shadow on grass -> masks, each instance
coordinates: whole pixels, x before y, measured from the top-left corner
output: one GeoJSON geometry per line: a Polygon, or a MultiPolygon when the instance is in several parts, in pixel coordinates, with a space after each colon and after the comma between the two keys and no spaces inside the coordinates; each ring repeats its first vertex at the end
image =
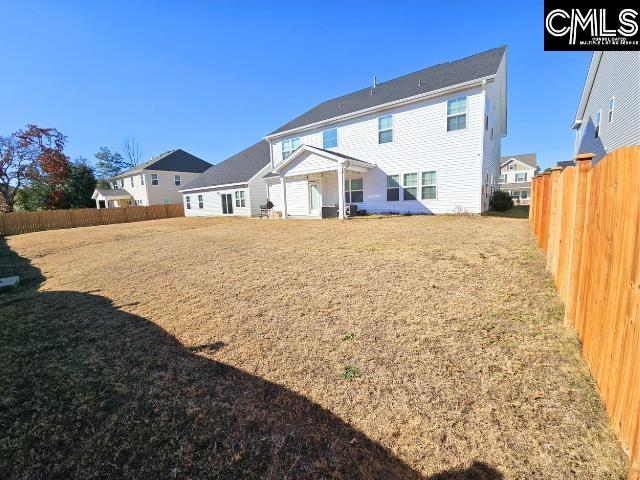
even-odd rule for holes
{"type": "Polygon", "coordinates": [[[488,211],[483,215],[490,216],[501,217],[506,218],[525,219],[529,219],[529,205],[516,205],[511,209],[505,212],[492,211],[488,211]]]}
{"type": "MultiPolygon", "coordinates": [[[[193,352],[214,353],[226,345],[222,342],[187,348],[152,322],[116,308],[109,299],[98,295],[72,291],[38,292],[35,288],[44,278],[27,260],[10,251],[0,236],[0,275],[18,272],[26,282],[14,292],[0,295],[0,470],[5,478],[315,478],[379,479],[421,478],[419,474],[384,448],[325,409],[290,390],[220,362],[199,356],[193,352]]],[[[502,479],[499,471],[477,462],[467,469],[445,471],[429,478],[433,480],[464,479],[502,479]]]]}

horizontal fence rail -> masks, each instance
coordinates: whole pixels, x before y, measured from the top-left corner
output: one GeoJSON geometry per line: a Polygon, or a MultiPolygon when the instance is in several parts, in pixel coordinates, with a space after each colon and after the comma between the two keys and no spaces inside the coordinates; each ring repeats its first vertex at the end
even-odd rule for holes
{"type": "Polygon", "coordinates": [[[0,214],[0,235],[12,235],[47,230],[122,223],[126,223],[149,220],[178,217],[184,216],[183,205],[172,204],[171,205],[135,206],[119,208],[89,209],[59,210],[28,212],[15,212],[0,214]]]}
{"type": "Polygon", "coordinates": [[[558,292],[565,304],[565,323],[575,328],[581,340],[583,355],[596,381],[610,418],[612,427],[630,454],[629,480],[640,480],[640,146],[618,148],[592,168],[592,154],[580,155],[576,160],[576,166],[563,169],[557,168],[548,173],[534,177],[532,184],[532,202],[529,221],[540,246],[546,253],[547,268],[555,279],[558,292]]]}

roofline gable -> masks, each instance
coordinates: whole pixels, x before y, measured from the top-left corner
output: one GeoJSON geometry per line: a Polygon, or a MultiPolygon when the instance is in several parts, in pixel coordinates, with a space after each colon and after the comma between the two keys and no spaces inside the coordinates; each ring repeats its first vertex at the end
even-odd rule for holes
{"type": "Polygon", "coordinates": [[[502,162],[500,166],[503,167],[512,161],[516,161],[529,168],[534,169],[534,170],[538,168],[537,161],[535,166],[533,166],[522,161],[515,157],[508,157],[507,161],[502,162]]]}
{"type": "Polygon", "coordinates": [[[262,138],[270,142],[275,139],[318,127],[318,126],[327,125],[339,121],[362,116],[379,111],[388,110],[388,109],[413,103],[430,98],[441,96],[453,92],[470,88],[477,85],[481,85],[485,82],[487,83],[495,80],[497,74],[492,74],[488,76],[482,77],[458,84],[408,97],[352,112],[338,116],[305,125],[281,132],[268,135],[262,138]]]}
{"type": "Polygon", "coordinates": [[[352,158],[335,154],[329,151],[308,145],[301,145],[285,159],[279,164],[271,170],[271,173],[280,173],[283,167],[284,167],[300,156],[304,153],[313,153],[330,160],[332,160],[338,163],[342,163],[349,162],[349,164],[366,168],[370,168],[374,166],[373,164],[352,158]]]}

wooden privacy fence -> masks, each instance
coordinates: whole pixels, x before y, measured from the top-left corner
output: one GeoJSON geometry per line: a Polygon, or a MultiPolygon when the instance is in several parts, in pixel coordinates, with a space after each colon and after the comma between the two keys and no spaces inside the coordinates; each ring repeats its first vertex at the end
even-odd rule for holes
{"type": "Polygon", "coordinates": [[[562,170],[558,168],[533,178],[530,222],[540,247],[547,252],[547,268],[555,278],[558,292],[565,303],[565,323],[576,329],[582,342],[582,350],[606,406],[613,428],[630,454],[629,479],[640,480],[640,154],[640,146],[618,148],[592,168],[592,154],[578,156],[575,166],[562,170]]]}
{"type": "Polygon", "coordinates": [[[172,205],[136,206],[117,208],[92,209],[58,210],[31,212],[16,212],[0,214],[0,234],[9,235],[54,229],[64,229],[68,228],[140,221],[184,216],[183,206],[179,204],[170,204],[172,205]]]}

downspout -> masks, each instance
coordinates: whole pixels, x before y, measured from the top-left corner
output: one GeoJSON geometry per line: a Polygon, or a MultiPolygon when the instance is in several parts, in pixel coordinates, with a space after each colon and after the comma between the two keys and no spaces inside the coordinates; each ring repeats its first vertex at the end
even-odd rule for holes
{"type": "Polygon", "coordinates": [[[481,129],[480,150],[480,177],[481,181],[480,184],[481,188],[480,203],[480,213],[483,213],[485,192],[484,189],[484,183],[485,181],[483,169],[484,157],[484,141],[486,132],[485,131],[485,119],[488,114],[487,110],[486,91],[486,81],[484,78],[482,81],[482,101],[483,109],[482,107],[483,115],[481,121],[481,129]]]}

